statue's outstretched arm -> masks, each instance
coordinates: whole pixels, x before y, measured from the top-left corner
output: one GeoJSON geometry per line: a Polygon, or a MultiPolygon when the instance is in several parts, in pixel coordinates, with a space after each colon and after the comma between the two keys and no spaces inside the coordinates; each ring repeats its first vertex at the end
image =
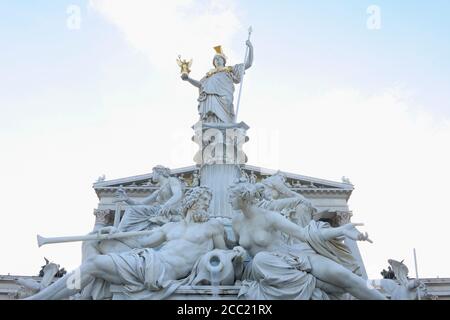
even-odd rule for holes
{"type": "Polygon", "coordinates": [[[371,243],[373,242],[369,238],[367,233],[361,233],[355,226],[361,226],[364,224],[358,223],[350,223],[334,228],[324,228],[320,229],[322,238],[327,241],[334,239],[340,239],[346,237],[356,241],[367,241],[371,243]]]}
{"type": "Polygon", "coordinates": [[[156,199],[157,193],[157,191],[153,193],[148,197],[143,199],[143,201],[138,201],[131,199],[123,188],[119,188],[116,192],[114,202],[124,202],[129,205],[138,205],[147,204],[143,202],[147,202],[150,201],[149,203],[153,202],[155,200],[149,201],[154,198],[156,199]]]}
{"type": "MultiPolygon", "coordinates": [[[[368,237],[368,233],[362,233],[356,229],[356,226],[360,226],[364,224],[356,223],[351,223],[335,228],[323,228],[319,229],[320,235],[324,241],[329,241],[335,239],[341,239],[345,237],[352,239],[356,241],[367,241],[372,242],[368,237]]],[[[269,218],[275,228],[302,241],[307,242],[307,238],[305,232],[305,228],[303,228],[290,221],[276,212],[270,212],[268,219],[269,218]]]]}
{"type": "Polygon", "coordinates": [[[171,206],[177,203],[182,199],[183,195],[183,193],[181,183],[177,178],[170,178],[169,182],[172,194],[172,196],[166,203],[166,205],[171,206]]]}
{"type": "Polygon", "coordinates": [[[224,235],[219,233],[217,235],[216,233],[213,237],[214,248],[219,249],[227,250],[228,249],[225,242],[224,235]]]}
{"type": "Polygon", "coordinates": [[[207,222],[209,227],[211,228],[212,236],[214,247],[214,248],[219,249],[227,250],[228,249],[226,245],[225,235],[225,231],[224,227],[222,223],[214,219],[212,219],[207,222]]]}
{"type": "Polygon", "coordinates": [[[182,74],[181,79],[182,77],[182,80],[189,82],[189,83],[198,88],[201,88],[201,84],[200,81],[195,80],[191,78],[186,74],[182,74]]]}
{"type": "Polygon", "coordinates": [[[245,62],[245,69],[249,69],[251,67],[253,63],[254,51],[252,43],[251,44],[250,39],[249,41],[248,39],[246,43],[249,49],[247,59],[245,62]]]}
{"type": "Polygon", "coordinates": [[[174,205],[181,201],[183,194],[181,183],[177,178],[169,178],[169,184],[171,189],[172,195],[162,206],[160,213],[163,214],[169,214],[170,211],[174,205]]]}
{"type": "Polygon", "coordinates": [[[276,212],[271,212],[268,214],[268,218],[274,228],[298,239],[305,242],[307,241],[304,229],[284,217],[280,214],[276,212]]]}
{"type": "Polygon", "coordinates": [[[304,200],[306,200],[306,198],[302,195],[292,190],[288,187],[284,181],[280,180],[275,180],[275,184],[276,184],[275,188],[278,192],[287,197],[291,197],[300,198],[304,200]]]}
{"type": "MultiPolygon", "coordinates": [[[[141,200],[139,204],[149,205],[150,204],[156,201],[157,197],[159,193],[159,190],[156,190],[151,194],[142,200],[141,200]]],[[[135,202],[137,202],[136,200],[135,202]]]]}

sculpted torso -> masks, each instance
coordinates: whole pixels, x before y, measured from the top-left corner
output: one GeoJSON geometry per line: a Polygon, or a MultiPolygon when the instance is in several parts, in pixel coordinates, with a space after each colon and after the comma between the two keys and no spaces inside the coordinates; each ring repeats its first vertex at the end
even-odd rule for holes
{"type": "Polygon", "coordinates": [[[275,251],[281,247],[283,243],[280,232],[272,228],[266,217],[265,210],[260,209],[262,214],[256,215],[250,218],[247,218],[242,215],[237,216],[233,221],[233,229],[240,245],[246,249],[254,257],[259,251],[275,251]]]}
{"type": "Polygon", "coordinates": [[[175,279],[186,275],[191,271],[192,267],[198,258],[203,254],[213,249],[214,245],[213,237],[222,236],[223,230],[217,221],[211,220],[204,223],[188,223],[184,222],[169,223],[163,226],[161,231],[164,232],[166,241],[161,248],[160,252],[164,260],[173,267],[173,275],[175,279]]]}

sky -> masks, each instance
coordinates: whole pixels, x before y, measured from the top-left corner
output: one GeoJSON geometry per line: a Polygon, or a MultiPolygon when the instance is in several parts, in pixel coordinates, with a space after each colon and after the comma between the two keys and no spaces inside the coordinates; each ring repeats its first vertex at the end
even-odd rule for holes
{"type": "Polygon", "coordinates": [[[369,277],[379,278],[389,259],[404,260],[414,277],[413,247],[417,250],[419,277],[450,277],[450,256],[446,248],[448,244],[450,160],[450,41],[450,2],[443,0],[424,2],[375,0],[317,1],[277,1],[163,0],[17,1],[0,0],[0,182],[0,274],[30,275],[37,274],[46,257],[70,270],[80,264],[81,250],[78,243],[36,247],[36,234],[47,236],[79,235],[89,232],[94,224],[93,210],[99,203],[91,184],[104,174],[110,179],[149,173],[154,165],[161,164],[174,168],[193,165],[194,146],[191,127],[197,120],[197,90],[180,79],[176,57],[193,58],[192,77],[199,80],[212,66],[213,47],[221,44],[231,65],[243,62],[248,26],[253,26],[252,42],[255,48],[255,63],[245,76],[239,118],[250,126],[250,141],[244,146],[251,165],[337,181],[348,176],[356,188],[349,202],[354,222],[363,222],[374,243],[358,243],[369,277]]]}

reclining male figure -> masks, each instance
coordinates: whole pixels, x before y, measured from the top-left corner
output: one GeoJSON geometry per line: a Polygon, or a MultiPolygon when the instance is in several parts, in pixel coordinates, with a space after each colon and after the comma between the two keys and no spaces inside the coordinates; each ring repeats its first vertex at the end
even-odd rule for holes
{"type": "Polygon", "coordinates": [[[173,280],[182,279],[189,275],[196,261],[204,254],[215,248],[226,249],[223,225],[218,221],[213,219],[209,220],[208,211],[210,201],[212,197],[211,191],[206,187],[196,187],[188,192],[183,200],[182,207],[182,213],[184,217],[182,221],[168,223],[156,229],[151,235],[139,238],[144,249],[137,249],[122,253],[113,253],[95,256],[82,264],[78,269],[79,279],[79,288],[71,288],[67,285],[69,277],[73,277],[76,271],[68,274],[50,286],[28,299],[50,299],[54,300],[67,298],[81,290],[95,278],[99,278],[116,285],[122,285],[140,290],[159,290],[164,288],[165,284],[173,280]],[[159,250],[151,249],[161,246],[159,250]]]}

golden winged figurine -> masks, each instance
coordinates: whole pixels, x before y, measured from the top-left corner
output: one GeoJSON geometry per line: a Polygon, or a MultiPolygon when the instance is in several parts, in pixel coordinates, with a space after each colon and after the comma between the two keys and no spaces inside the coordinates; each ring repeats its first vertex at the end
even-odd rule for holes
{"type": "Polygon", "coordinates": [[[192,65],[193,60],[192,59],[188,62],[187,60],[182,60],[180,55],[179,57],[178,55],[177,64],[180,66],[181,70],[181,74],[186,74],[188,75],[191,71],[190,69],[192,65]]]}

